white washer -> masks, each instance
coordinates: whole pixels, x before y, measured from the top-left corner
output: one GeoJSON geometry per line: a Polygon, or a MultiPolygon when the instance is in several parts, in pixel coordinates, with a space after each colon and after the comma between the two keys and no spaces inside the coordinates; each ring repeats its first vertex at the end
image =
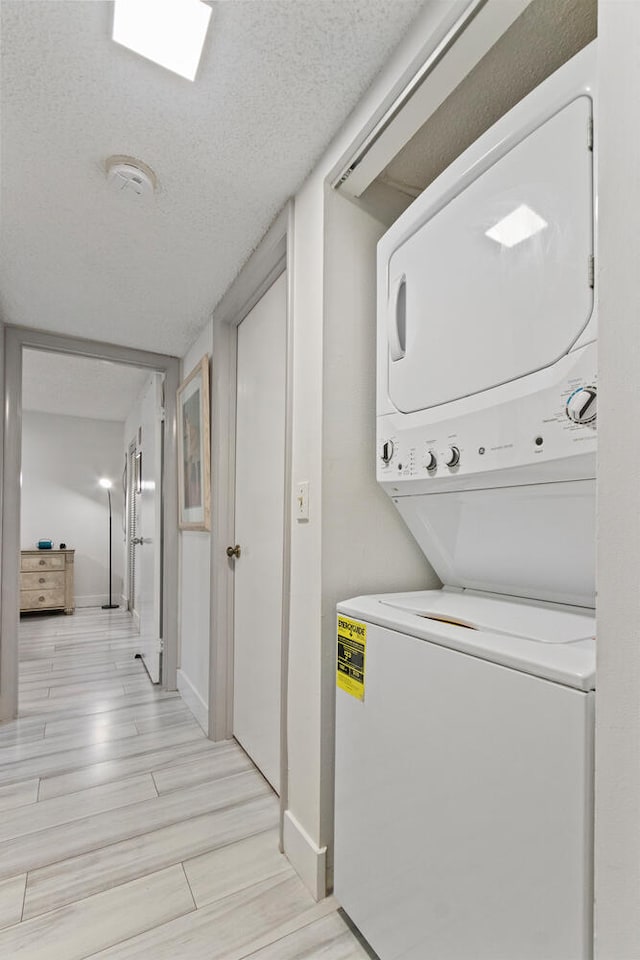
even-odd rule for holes
{"type": "Polygon", "coordinates": [[[435,591],[361,598],[339,604],[337,616],[366,625],[365,684],[364,702],[337,690],[335,896],[383,960],[581,960],[592,955],[592,837],[594,621],[586,612],[470,594],[435,591]],[[432,617],[456,619],[472,626],[453,626],[432,617]]]}
{"type": "Polygon", "coordinates": [[[439,591],[358,598],[339,604],[338,677],[336,720],[335,894],[382,960],[588,960],[592,956],[593,752],[597,346],[594,277],[596,199],[593,149],[595,48],[592,44],[516,106],[433,183],[385,234],[378,247],[377,476],[445,586],[439,591]]]}

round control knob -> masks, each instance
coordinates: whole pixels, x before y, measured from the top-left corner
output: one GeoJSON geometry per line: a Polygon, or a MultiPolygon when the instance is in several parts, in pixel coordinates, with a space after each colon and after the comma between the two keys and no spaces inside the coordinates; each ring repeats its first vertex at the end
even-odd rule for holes
{"type": "Polygon", "coordinates": [[[460,453],[459,449],[455,446],[450,446],[448,449],[447,454],[445,458],[445,462],[447,466],[451,468],[457,466],[460,460],[460,453]]]}
{"type": "Polygon", "coordinates": [[[432,451],[428,451],[426,455],[424,463],[427,470],[431,472],[436,470],[437,466],[437,459],[432,451]]]}
{"type": "Polygon", "coordinates": [[[394,450],[394,446],[393,441],[387,440],[382,443],[380,456],[384,463],[389,463],[393,456],[394,450]]]}
{"type": "Polygon", "coordinates": [[[567,400],[566,409],[567,415],[572,422],[579,424],[586,424],[595,421],[597,414],[597,389],[593,386],[588,386],[574,391],[567,400]]]}

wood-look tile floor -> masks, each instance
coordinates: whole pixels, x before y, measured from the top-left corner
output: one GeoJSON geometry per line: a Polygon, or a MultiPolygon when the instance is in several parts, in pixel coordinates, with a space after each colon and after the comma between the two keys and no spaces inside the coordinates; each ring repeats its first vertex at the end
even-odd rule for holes
{"type": "Polygon", "coordinates": [[[178,694],[158,691],[150,682],[136,653],[136,640],[126,611],[78,610],[73,616],[55,615],[24,618],[20,626],[20,719],[0,726],[0,957],[4,960],[62,960],[142,958],[146,960],[365,960],[368,956],[341,919],[331,898],[316,904],[277,847],[278,799],[235,741],[214,744],[206,738],[178,694]]]}

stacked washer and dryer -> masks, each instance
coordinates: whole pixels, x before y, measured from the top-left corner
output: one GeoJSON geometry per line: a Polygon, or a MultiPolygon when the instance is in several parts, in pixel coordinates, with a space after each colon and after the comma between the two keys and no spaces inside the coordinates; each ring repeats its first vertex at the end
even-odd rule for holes
{"type": "Polygon", "coordinates": [[[597,352],[594,280],[595,193],[593,141],[595,46],[589,46],[524,99],[449,167],[406,211],[379,242],[378,258],[377,476],[443,583],[441,590],[361,597],[338,606],[338,680],[336,718],[335,891],[338,901],[382,960],[586,960],[592,956],[593,766],[595,662],[595,508],[597,352]]]}

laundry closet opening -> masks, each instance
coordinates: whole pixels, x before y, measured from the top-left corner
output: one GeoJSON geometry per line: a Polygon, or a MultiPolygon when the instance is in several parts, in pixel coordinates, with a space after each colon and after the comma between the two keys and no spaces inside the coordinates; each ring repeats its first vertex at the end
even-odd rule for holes
{"type": "MultiPolygon", "coordinates": [[[[335,648],[335,606],[345,598],[382,591],[437,590],[443,583],[411,536],[399,524],[375,479],[375,463],[379,455],[375,432],[376,392],[376,261],[378,241],[419,195],[476,140],[515,105],[595,38],[597,27],[595,0],[537,0],[509,6],[510,24],[503,20],[499,29],[488,26],[494,4],[482,5],[450,48],[456,56],[443,55],[393,116],[396,101],[389,100],[389,116],[381,111],[359,138],[355,139],[327,176],[324,201],[323,372],[323,449],[328,452],[322,467],[323,535],[322,643],[328,664],[324,678],[324,716],[334,717],[335,679],[329,652],[335,648]],[[467,39],[475,35],[473,55],[467,39]],[[340,470],[340,456],[348,467],[340,470]]],[[[318,846],[327,845],[327,875],[333,880],[334,796],[334,729],[328,729],[321,745],[322,803],[318,846]]],[[[468,644],[477,640],[481,631],[471,633],[465,623],[442,624],[442,630],[464,632],[468,644]]],[[[411,334],[398,323],[400,347],[406,346],[411,334]]],[[[422,619],[422,629],[438,631],[439,622],[422,619]]],[[[296,729],[289,731],[292,754],[298,749],[296,729]]],[[[404,457],[393,462],[395,471],[408,466],[404,457]]],[[[491,523],[479,513],[490,538],[491,523]]],[[[408,288],[399,286],[400,299],[408,288]]]]}

